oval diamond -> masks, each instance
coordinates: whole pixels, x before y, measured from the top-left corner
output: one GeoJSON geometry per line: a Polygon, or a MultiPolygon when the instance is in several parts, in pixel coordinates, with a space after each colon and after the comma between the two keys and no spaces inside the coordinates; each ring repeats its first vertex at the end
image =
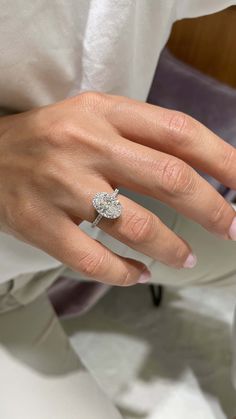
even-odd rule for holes
{"type": "Polygon", "coordinates": [[[114,219],[118,218],[120,215],[122,210],[122,206],[113,193],[110,194],[106,192],[98,192],[100,193],[96,193],[93,199],[93,205],[97,212],[103,216],[107,218],[114,219]]]}

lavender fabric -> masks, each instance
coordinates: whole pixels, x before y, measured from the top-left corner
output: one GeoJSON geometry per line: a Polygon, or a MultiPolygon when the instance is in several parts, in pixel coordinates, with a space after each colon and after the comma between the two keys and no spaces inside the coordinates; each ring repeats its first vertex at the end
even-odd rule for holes
{"type": "Polygon", "coordinates": [[[60,276],[54,284],[50,287],[48,291],[49,297],[53,304],[55,310],[59,316],[64,318],[84,314],[99,300],[104,296],[111,287],[108,285],[102,284],[98,282],[86,281],[81,281],[72,279],[65,276],[60,276]]]}
{"type": "MultiPolygon", "coordinates": [[[[236,146],[236,89],[232,88],[220,83],[212,78],[207,76],[178,60],[165,48],[162,53],[155,73],[150,91],[147,100],[148,103],[185,112],[201,122],[232,145],[236,146]]],[[[94,282],[82,282],[64,277],[60,277],[49,290],[49,295],[58,315],[62,317],[73,316],[84,313],[102,297],[110,287],[94,282]]],[[[201,173],[225,198],[232,202],[236,202],[236,191],[231,190],[206,174],[201,173]]]]}
{"type": "MultiPolygon", "coordinates": [[[[225,85],[178,60],[165,48],[161,55],[149,94],[147,101],[156,105],[184,112],[198,120],[226,141],[236,147],[236,89],[230,87],[225,85]]],[[[236,191],[230,190],[208,175],[201,173],[225,198],[232,202],[236,199],[236,191]]]]}

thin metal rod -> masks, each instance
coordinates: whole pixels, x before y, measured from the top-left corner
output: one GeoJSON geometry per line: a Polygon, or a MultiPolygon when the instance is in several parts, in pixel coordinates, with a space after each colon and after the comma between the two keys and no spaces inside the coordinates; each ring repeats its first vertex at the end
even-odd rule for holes
{"type": "Polygon", "coordinates": [[[159,285],[150,285],[150,290],[153,304],[155,305],[153,306],[159,307],[161,304],[163,297],[163,287],[159,285]]]}

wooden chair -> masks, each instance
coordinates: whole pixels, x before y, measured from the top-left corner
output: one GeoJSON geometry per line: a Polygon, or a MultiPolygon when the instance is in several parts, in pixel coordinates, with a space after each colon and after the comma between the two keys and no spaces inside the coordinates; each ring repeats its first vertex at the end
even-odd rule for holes
{"type": "Polygon", "coordinates": [[[167,45],[172,53],[178,58],[207,74],[231,86],[236,87],[236,5],[214,14],[194,19],[186,19],[176,22],[173,26],[172,32],[167,45]]]}

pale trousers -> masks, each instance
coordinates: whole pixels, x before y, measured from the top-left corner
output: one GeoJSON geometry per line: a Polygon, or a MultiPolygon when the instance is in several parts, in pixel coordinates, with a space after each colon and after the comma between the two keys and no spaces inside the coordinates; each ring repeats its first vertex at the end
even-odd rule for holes
{"type": "MultiPolygon", "coordinates": [[[[0,419],[117,419],[122,417],[101,389],[89,372],[85,369],[71,345],[48,299],[45,290],[60,274],[67,271],[66,267],[62,266],[48,271],[35,273],[31,275],[22,275],[0,285],[0,405],[0,419]]],[[[196,224],[163,205],[151,199],[139,197],[138,201],[156,213],[173,230],[190,243],[197,255],[199,260],[197,267],[192,270],[176,270],[163,265],[127,248],[119,245],[119,253],[131,257],[140,259],[147,263],[152,273],[152,281],[157,283],[171,286],[208,285],[226,287],[236,283],[236,243],[222,240],[212,235],[196,224]]],[[[104,233],[100,231],[98,239],[116,250],[117,243],[104,233]]],[[[232,366],[232,375],[236,385],[236,367],[232,366]]],[[[234,340],[232,345],[236,347],[234,340]]],[[[134,193],[133,199],[137,198],[134,193]]]]}

